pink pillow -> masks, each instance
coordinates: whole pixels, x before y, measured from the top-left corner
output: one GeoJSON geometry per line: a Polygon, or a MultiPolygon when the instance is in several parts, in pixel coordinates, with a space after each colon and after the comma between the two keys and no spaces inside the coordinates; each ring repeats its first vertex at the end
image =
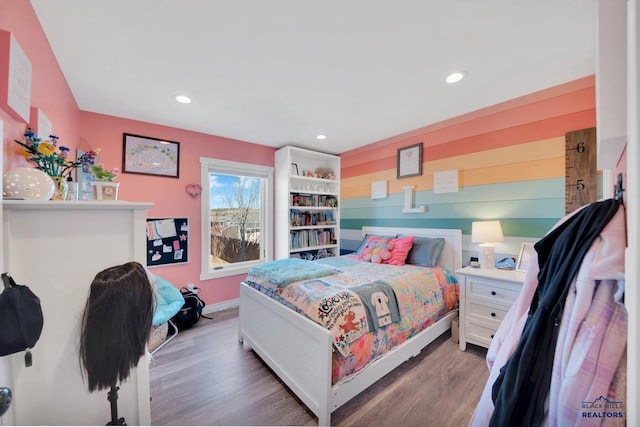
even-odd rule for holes
{"type": "Polygon", "coordinates": [[[409,252],[413,246],[414,236],[406,236],[408,237],[394,238],[389,240],[392,246],[390,258],[382,261],[384,263],[394,265],[404,265],[409,252]]]}
{"type": "Polygon", "coordinates": [[[365,246],[358,256],[359,259],[366,262],[379,263],[383,263],[392,257],[392,246],[389,239],[374,237],[370,237],[365,246]]]}

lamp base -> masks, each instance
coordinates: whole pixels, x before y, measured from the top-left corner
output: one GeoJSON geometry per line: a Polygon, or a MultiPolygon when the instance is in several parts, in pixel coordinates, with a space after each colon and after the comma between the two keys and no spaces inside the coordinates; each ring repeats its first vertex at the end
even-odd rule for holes
{"type": "Polygon", "coordinates": [[[487,243],[479,245],[479,260],[480,268],[485,269],[495,269],[495,257],[494,246],[490,244],[487,243]]]}

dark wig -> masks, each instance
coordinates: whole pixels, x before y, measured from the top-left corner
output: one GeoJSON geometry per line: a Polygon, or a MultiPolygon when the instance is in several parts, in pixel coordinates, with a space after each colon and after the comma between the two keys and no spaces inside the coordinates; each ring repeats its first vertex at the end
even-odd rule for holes
{"type": "Polygon", "coordinates": [[[155,304],[153,287],[144,267],[136,262],[129,262],[124,264],[108,268],[98,273],[92,281],[82,320],[80,351],[80,366],[86,371],[89,391],[108,389],[125,380],[144,354],[150,333],[155,304]]]}

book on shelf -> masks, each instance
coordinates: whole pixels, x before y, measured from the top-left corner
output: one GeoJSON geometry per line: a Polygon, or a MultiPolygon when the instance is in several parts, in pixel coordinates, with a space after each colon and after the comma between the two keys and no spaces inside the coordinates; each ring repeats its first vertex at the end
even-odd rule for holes
{"type": "Polygon", "coordinates": [[[337,198],[335,196],[323,195],[312,194],[294,193],[290,193],[290,206],[309,207],[324,207],[337,208],[338,206],[337,198]]]}

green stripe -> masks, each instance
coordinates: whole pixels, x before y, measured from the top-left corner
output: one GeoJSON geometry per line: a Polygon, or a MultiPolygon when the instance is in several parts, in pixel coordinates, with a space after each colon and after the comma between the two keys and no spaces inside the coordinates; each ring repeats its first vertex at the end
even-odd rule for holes
{"type": "Polygon", "coordinates": [[[416,202],[412,207],[425,206],[425,213],[402,213],[403,205],[389,206],[382,206],[370,208],[356,207],[347,207],[343,204],[340,212],[342,220],[372,217],[383,218],[479,218],[491,219],[515,217],[556,218],[564,214],[564,198],[541,200],[509,200],[490,202],[431,204],[422,205],[416,202]]]}
{"type": "MultiPolygon", "coordinates": [[[[461,229],[463,234],[471,234],[471,222],[484,219],[479,218],[463,219],[440,218],[438,219],[422,219],[418,218],[396,219],[365,218],[361,219],[341,219],[341,229],[361,230],[363,226],[400,227],[409,228],[430,228],[461,229]]],[[[502,219],[501,217],[500,221],[504,235],[516,237],[538,238],[542,237],[557,223],[560,218],[514,218],[502,219]]]]}

